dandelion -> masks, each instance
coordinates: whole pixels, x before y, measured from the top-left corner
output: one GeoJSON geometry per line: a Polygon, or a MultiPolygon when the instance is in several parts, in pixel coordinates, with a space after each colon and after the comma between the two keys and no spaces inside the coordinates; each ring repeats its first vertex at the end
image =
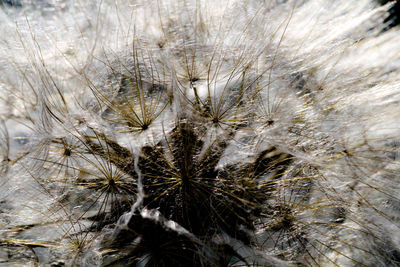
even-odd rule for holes
{"type": "Polygon", "coordinates": [[[1,1],[0,76],[0,169],[1,177],[0,226],[0,259],[7,264],[69,266],[398,266],[400,259],[398,174],[398,67],[398,28],[388,28],[391,4],[381,6],[371,0],[349,1],[294,0],[286,1],[137,1],[57,1],[53,2],[1,1]]]}

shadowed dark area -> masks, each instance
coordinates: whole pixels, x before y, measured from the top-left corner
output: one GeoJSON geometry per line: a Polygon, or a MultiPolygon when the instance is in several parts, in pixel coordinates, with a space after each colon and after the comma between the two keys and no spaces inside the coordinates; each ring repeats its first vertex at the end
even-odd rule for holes
{"type": "MultiPolygon", "coordinates": [[[[390,16],[386,18],[384,22],[388,24],[388,26],[384,29],[387,30],[400,24],[400,5],[398,1],[395,1],[395,2],[391,9],[389,10],[390,16]]],[[[386,4],[391,2],[393,1],[387,0],[380,0],[379,2],[382,4],[386,4]]]]}
{"type": "Polygon", "coordinates": [[[20,0],[0,0],[0,6],[5,4],[11,6],[21,7],[22,5],[20,0]]]}

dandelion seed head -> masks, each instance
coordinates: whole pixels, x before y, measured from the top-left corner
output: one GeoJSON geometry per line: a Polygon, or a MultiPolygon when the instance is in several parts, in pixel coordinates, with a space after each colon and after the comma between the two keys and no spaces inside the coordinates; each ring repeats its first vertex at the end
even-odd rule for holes
{"type": "Polygon", "coordinates": [[[308,266],[397,266],[399,259],[397,178],[398,166],[398,28],[387,30],[384,23],[389,5],[381,7],[372,0],[348,1],[296,0],[284,1],[107,1],[86,1],[22,2],[19,8],[0,6],[0,69],[2,73],[0,80],[0,163],[4,187],[0,193],[6,200],[0,205],[8,214],[0,215],[0,221],[6,221],[0,235],[0,249],[34,248],[31,253],[11,252],[25,263],[50,264],[58,257],[71,266],[129,265],[134,266],[239,266],[243,265],[282,266],[297,264],[308,266]]]}

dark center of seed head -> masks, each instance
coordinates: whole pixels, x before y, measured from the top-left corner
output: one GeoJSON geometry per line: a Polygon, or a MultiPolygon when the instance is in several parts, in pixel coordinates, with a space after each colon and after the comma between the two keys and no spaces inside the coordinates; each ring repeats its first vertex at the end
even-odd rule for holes
{"type": "Polygon", "coordinates": [[[196,77],[192,77],[190,81],[193,83],[199,80],[200,79],[196,77]]]}
{"type": "Polygon", "coordinates": [[[270,119],[266,121],[267,125],[270,126],[273,124],[274,124],[274,120],[270,119]]]}
{"type": "Polygon", "coordinates": [[[63,152],[64,156],[68,156],[66,157],[71,156],[71,150],[68,148],[64,148],[64,154],[63,152]]]}
{"type": "Polygon", "coordinates": [[[283,217],[283,219],[281,223],[282,223],[283,228],[289,228],[291,227],[293,223],[293,219],[292,215],[286,214],[283,217]]]}

